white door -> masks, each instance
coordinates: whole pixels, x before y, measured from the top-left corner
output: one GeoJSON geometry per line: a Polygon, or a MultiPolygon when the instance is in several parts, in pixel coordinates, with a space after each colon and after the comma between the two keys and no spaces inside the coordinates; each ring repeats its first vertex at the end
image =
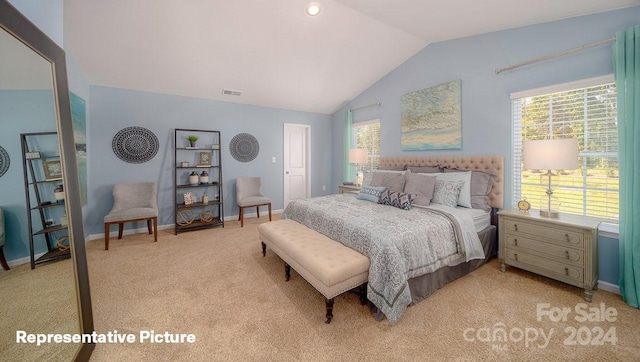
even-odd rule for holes
{"type": "Polygon", "coordinates": [[[285,208],[291,200],[302,198],[308,198],[310,194],[309,159],[309,150],[310,126],[306,125],[288,124],[284,124],[284,201],[285,208]]]}

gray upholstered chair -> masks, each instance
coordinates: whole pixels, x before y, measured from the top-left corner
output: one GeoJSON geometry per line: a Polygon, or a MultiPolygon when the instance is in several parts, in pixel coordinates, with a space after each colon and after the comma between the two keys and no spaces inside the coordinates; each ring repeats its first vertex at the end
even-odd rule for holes
{"type": "Polygon", "coordinates": [[[6,239],[5,228],[4,213],[2,208],[0,205],[0,263],[2,266],[4,270],[10,270],[10,269],[5,258],[3,248],[5,244],[6,239]]]}
{"type": "Polygon", "coordinates": [[[239,220],[241,223],[241,227],[243,227],[244,217],[244,209],[248,207],[256,207],[257,214],[258,218],[260,216],[259,209],[260,206],[268,206],[269,220],[270,222],[272,220],[271,209],[271,199],[264,196],[262,188],[262,179],[259,177],[242,177],[236,179],[236,201],[239,208],[239,220]]]}
{"type": "Polygon", "coordinates": [[[113,188],[113,194],[114,204],[110,212],[104,217],[105,233],[105,250],[109,249],[109,234],[111,224],[119,224],[118,240],[122,238],[124,222],[145,221],[146,219],[149,234],[153,233],[151,224],[153,221],[153,227],[154,241],[157,241],[157,218],[158,214],[157,201],[157,183],[149,182],[143,183],[123,183],[115,184],[113,188]]]}

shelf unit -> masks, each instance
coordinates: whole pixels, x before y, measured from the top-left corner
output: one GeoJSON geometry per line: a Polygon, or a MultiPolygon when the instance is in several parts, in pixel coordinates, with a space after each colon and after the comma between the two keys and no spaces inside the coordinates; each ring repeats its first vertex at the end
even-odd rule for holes
{"type": "MultiPolygon", "coordinates": [[[[62,217],[65,213],[65,201],[56,201],[54,197],[54,187],[63,184],[63,179],[61,174],[45,172],[45,162],[51,163],[53,161],[61,166],[60,161],[57,132],[40,132],[36,133],[24,133],[20,135],[22,151],[25,195],[27,207],[27,218],[28,224],[31,270],[41,264],[69,258],[71,257],[69,247],[63,250],[57,246],[57,241],[68,236],[68,225],[62,225],[62,217]],[[40,245],[44,241],[47,250],[36,259],[36,245],[40,245]],[[47,224],[47,220],[56,220],[60,223],[47,224]]],[[[62,171],[61,167],[55,171],[62,171]]]]}
{"type": "Polygon", "coordinates": [[[175,222],[174,231],[176,235],[181,232],[197,230],[221,226],[224,227],[224,218],[222,178],[221,135],[219,131],[194,129],[174,129],[174,216],[175,222]],[[194,171],[199,177],[204,170],[208,173],[208,182],[201,184],[199,178],[196,184],[189,183],[189,177],[194,171]],[[191,192],[195,199],[191,204],[185,204],[184,195],[191,192]],[[188,135],[194,135],[198,137],[195,146],[191,146],[187,140],[188,135]],[[203,196],[206,192],[209,202],[203,203],[203,196]],[[202,160],[210,163],[201,164],[202,160]],[[189,165],[182,165],[186,161],[189,165]]]}

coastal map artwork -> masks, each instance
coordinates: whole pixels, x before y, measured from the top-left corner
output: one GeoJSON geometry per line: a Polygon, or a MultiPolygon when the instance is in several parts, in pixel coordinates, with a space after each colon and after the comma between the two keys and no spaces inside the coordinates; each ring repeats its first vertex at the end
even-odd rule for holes
{"type": "Polygon", "coordinates": [[[455,80],[447,83],[405,94],[401,98],[401,143],[403,151],[422,150],[455,149],[461,149],[461,80],[455,80]]]}

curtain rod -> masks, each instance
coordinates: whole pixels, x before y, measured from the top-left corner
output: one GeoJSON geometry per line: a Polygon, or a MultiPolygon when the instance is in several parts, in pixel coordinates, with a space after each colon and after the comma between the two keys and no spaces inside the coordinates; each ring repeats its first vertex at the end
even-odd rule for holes
{"type": "Polygon", "coordinates": [[[351,110],[349,111],[354,111],[370,107],[375,106],[380,106],[381,104],[381,102],[378,102],[364,106],[356,108],[349,109],[351,110]]]}
{"type": "Polygon", "coordinates": [[[559,57],[577,52],[594,47],[614,41],[615,41],[615,37],[608,39],[585,45],[564,51],[541,57],[531,60],[513,65],[507,67],[501,68],[496,69],[496,74],[499,74],[505,71],[511,70],[535,63],[540,62],[559,57]]]}

